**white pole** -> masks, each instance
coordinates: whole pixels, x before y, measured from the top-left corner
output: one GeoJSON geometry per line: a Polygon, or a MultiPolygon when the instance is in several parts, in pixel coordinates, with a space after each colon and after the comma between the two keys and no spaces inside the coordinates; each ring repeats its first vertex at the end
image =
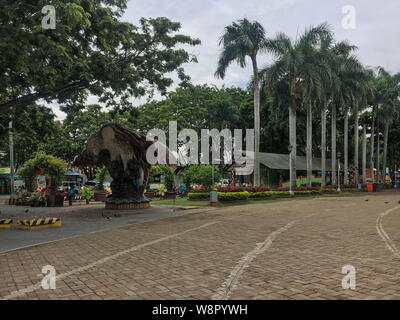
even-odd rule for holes
{"type": "Polygon", "coordinates": [[[13,199],[15,198],[14,189],[14,160],[13,141],[12,122],[12,120],[10,120],[9,125],[9,138],[10,156],[10,170],[11,188],[11,199],[13,199]]]}

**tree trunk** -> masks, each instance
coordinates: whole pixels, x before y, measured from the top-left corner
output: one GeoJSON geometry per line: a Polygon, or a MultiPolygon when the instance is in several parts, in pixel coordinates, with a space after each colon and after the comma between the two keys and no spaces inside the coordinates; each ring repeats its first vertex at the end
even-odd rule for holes
{"type": "Polygon", "coordinates": [[[366,182],[366,171],[367,153],[367,146],[366,129],[366,125],[364,122],[363,127],[363,135],[362,154],[362,167],[363,183],[365,186],[366,182]]]}
{"type": "Polygon", "coordinates": [[[326,183],[326,106],[324,103],[324,106],[321,112],[321,187],[325,187],[326,183]]]}
{"type": "Polygon", "coordinates": [[[377,128],[376,147],[376,179],[377,183],[379,183],[381,182],[380,175],[380,162],[379,158],[380,154],[380,144],[379,123],[379,118],[378,109],[376,118],[377,124],[377,128]]]}
{"type": "Polygon", "coordinates": [[[290,158],[290,185],[292,189],[297,188],[296,160],[297,149],[296,128],[296,105],[295,86],[296,78],[292,76],[291,81],[291,105],[289,109],[289,137],[291,149],[290,158]]]}
{"type": "Polygon", "coordinates": [[[260,186],[260,169],[259,156],[260,134],[260,96],[259,81],[259,77],[257,63],[256,56],[253,56],[252,59],[253,66],[254,84],[254,119],[255,141],[254,164],[254,186],[260,186]]]}
{"type": "Polygon", "coordinates": [[[355,152],[354,156],[355,174],[356,185],[358,186],[359,182],[359,117],[358,106],[358,102],[356,102],[354,108],[355,125],[354,132],[355,152]]]}
{"type": "Polygon", "coordinates": [[[374,113],[375,107],[373,108],[372,117],[371,133],[370,148],[370,176],[372,180],[372,182],[375,182],[374,171],[374,146],[375,128],[375,118],[374,113]]]}
{"type": "Polygon", "coordinates": [[[383,166],[382,170],[383,182],[386,183],[386,174],[387,156],[387,149],[388,141],[389,123],[387,122],[385,122],[384,141],[383,166]]]}
{"type": "Polygon", "coordinates": [[[331,150],[331,158],[332,164],[331,181],[334,186],[335,185],[337,184],[337,178],[336,173],[337,175],[336,166],[336,107],[334,103],[332,103],[331,130],[331,145],[332,143],[331,150]]]}
{"type": "Polygon", "coordinates": [[[348,173],[348,133],[349,127],[348,129],[349,112],[347,108],[346,108],[344,112],[344,184],[349,184],[348,173]]]}
{"type": "Polygon", "coordinates": [[[306,150],[307,166],[307,186],[310,187],[312,186],[312,106],[310,102],[307,106],[307,146],[306,150]]]}

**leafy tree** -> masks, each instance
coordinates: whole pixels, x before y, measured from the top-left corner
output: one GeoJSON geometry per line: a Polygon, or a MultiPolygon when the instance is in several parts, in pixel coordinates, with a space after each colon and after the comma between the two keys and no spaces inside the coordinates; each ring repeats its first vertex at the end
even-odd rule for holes
{"type": "Polygon", "coordinates": [[[46,154],[42,152],[38,152],[33,158],[27,161],[24,165],[18,172],[21,175],[25,182],[25,185],[29,191],[32,191],[33,184],[32,184],[37,173],[38,172],[44,172],[50,179],[51,187],[55,188],[61,185],[66,171],[66,164],[62,161],[53,156],[46,154]]]}
{"type": "MultiPolygon", "coordinates": [[[[206,189],[210,189],[213,184],[213,166],[209,165],[192,165],[185,169],[183,174],[184,180],[184,184],[189,187],[192,184],[198,184],[202,185],[206,189]]],[[[221,179],[221,175],[219,171],[214,167],[214,183],[219,181],[221,179]]]]}
{"type": "Polygon", "coordinates": [[[247,19],[242,19],[226,27],[223,35],[221,36],[219,44],[223,46],[223,50],[220,55],[217,68],[215,75],[223,79],[225,76],[226,70],[233,61],[237,61],[243,69],[246,65],[246,58],[250,57],[252,63],[253,71],[254,107],[255,150],[254,177],[254,186],[260,186],[260,168],[258,158],[260,139],[260,101],[259,72],[257,62],[257,56],[259,52],[265,51],[267,42],[264,29],[262,25],[256,21],[251,22],[247,19]]]}
{"type": "Polygon", "coordinates": [[[120,20],[126,8],[127,0],[55,0],[51,2],[56,11],[56,29],[43,29],[41,24],[44,16],[40,10],[49,3],[43,0],[37,1],[6,0],[0,13],[0,41],[6,45],[0,46],[0,69],[4,71],[0,76],[0,111],[5,111],[12,107],[24,107],[40,99],[50,102],[53,100],[70,105],[77,102],[82,104],[89,94],[99,97],[100,101],[109,105],[130,106],[129,98],[142,96],[156,89],[165,94],[167,89],[172,83],[172,79],[168,77],[170,73],[176,71],[181,79],[186,79],[181,66],[185,63],[197,60],[180,46],[185,45],[197,45],[201,41],[178,33],[182,25],[163,17],[152,19],[142,18],[138,26],[120,20]]]}
{"type": "MultiPolygon", "coordinates": [[[[22,109],[17,109],[10,113],[0,113],[0,123],[4,123],[4,127],[8,127],[9,120],[13,119],[14,147],[14,159],[16,170],[20,167],[35,153],[40,151],[57,156],[65,160],[69,160],[62,156],[63,153],[62,148],[68,148],[68,143],[64,142],[67,137],[63,135],[63,130],[60,122],[55,120],[55,116],[50,108],[36,105],[32,105],[22,109]]],[[[8,163],[9,159],[9,144],[8,135],[2,135],[0,138],[0,150],[3,151],[0,157],[0,162],[8,163]]]]}
{"type": "Polygon", "coordinates": [[[270,51],[276,56],[276,60],[266,69],[262,71],[263,75],[264,87],[281,90],[284,85],[286,93],[290,98],[289,117],[289,136],[291,149],[290,158],[291,156],[290,183],[292,188],[296,188],[296,165],[297,145],[296,122],[296,114],[298,101],[304,92],[304,86],[308,87],[308,93],[314,83],[316,86],[320,80],[320,74],[318,68],[314,67],[310,58],[310,53],[314,52],[316,46],[322,38],[330,37],[331,32],[326,24],[322,24],[305,31],[294,43],[286,34],[280,33],[274,39],[269,40],[266,47],[270,51]]]}

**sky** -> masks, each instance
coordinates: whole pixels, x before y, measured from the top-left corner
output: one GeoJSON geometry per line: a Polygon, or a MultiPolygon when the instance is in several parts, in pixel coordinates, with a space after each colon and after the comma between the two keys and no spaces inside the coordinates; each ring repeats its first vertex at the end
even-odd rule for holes
{"type": "MultiPolygon", "coordinates": [[[[164,16],[183,25],[179,32],[201,40],[202,45],[194,47],[187,47],[188,52],[197,56],[199,62],[184,65],[185,71],[191,77],[194,84],[214,84],[218,86],[237,86],[245,88],[252,74],[251,63],[244,69],[233,63],[228,69],[224,80],[214,78],[220,48],[217,41],[224,31],[224,27],[239,19],[245,18],[258,21],[263,25],[266,31],[267,37],[274,37],[277,32],[283,32],[294,39],[308,27],[317,25],[327,21],[335,33],[335,37],[338,41],[347,40],[359,47],[357,54],[362,63],[367,66],[382,66],[392,72],[400,72],[400,4],[399,0],[241,0],[130,0],[123,20],[137,25],[141,17],[152,18],[164,16]],[[343,12],[346,6],[351,6],[355,10],[343,12]]],[[[263,67],[272,61],[271,55],[267,53],[258,57],[258,66],[263,67]]],[[[54,105],[54,111],[61,120],[64,116],[54,105]]],[[[138,105],[145,100],[135,100],[133,105],[138,105]]],[[[92,103],[97,102],[95,98],[91,97],[88,102],[92,103]]]]}

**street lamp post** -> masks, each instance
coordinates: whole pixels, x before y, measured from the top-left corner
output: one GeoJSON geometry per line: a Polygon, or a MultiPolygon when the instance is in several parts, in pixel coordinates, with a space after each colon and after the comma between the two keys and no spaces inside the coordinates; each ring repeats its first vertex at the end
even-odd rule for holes
{"type": "Polygon", "coordinates": [[[294,146],[290,145],[288,146],[289,156],[289,192],[291,196],[293,194],[292,187],[292,162],[291,155],[293,147],[294,146]]]}
{"type": "Polygon", "coordinates": [[[337,155],[338,157],[338,186],[337,191],[340,192],[341,192],[340,183],[340,162],[341,154],[339,151],[337,155]]]}

